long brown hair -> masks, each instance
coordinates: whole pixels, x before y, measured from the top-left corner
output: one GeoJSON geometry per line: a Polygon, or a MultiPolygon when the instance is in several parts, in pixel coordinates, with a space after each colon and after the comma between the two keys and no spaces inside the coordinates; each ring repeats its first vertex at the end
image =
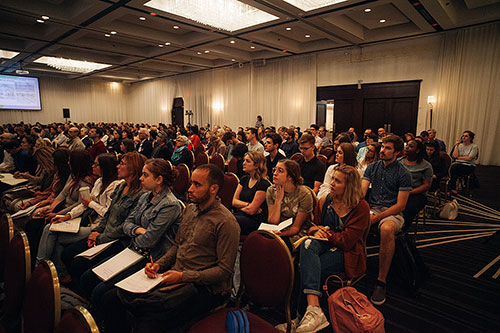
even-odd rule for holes
{"type": "Polygon", "coordinates": [[[343,151],[344,155],[344,164],[349,165],[355,167],[357,166],[357,162],[356,155],[354,147],[351,143],[344,142],[339,145],[339,146],[342,151],[343,151]]]}
{"type": "Polygon", "coordinates": [[[299,165],[296,161],[289,159],[283,159],[277,162],[280,163],[284,165],[287,172],[287,176],[291,178],[292,182],[295,186],[302,185],[304,181],[303,177],[301,175],[301,170],[299,165]]]}
{"type": "Polygon", "coordinates": [[[146,159],[144,155],[137,153],[139,152],[133,151],[135,152],[130,152],[123,154],[122,159],[126,160],[128,170],[133,174],[132,180],[129,186],[129,194],[135,194],[141,190],[141,183],[140,178],[142,174],[142,170],[144,166],[146,159]]]}

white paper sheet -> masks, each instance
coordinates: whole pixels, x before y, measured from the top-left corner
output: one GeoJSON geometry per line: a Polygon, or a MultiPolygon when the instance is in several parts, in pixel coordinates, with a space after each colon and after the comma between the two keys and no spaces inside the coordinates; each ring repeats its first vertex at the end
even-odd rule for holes
{"type": "MultiPolygon", "coordinates": [[[[49,228],[50,231],[54,231],[72,233],[78,233],[79,229],[80,229],[81,217],[76,217],[78,218],[71,219],[69,220],[56,223],[52,223],[49,228]]],[[[59,216],[61,215],[57,215],[55,216],[59,216]]]]}
{"type": "Polygon", "coordinates": [[[2,182],[6,184],[14,186],[24,183],[28,181],[27,179],[18,179],[14,178],[13,174],[7,173],[0,173],[0,182],[2,182]]]}
{"type": "Polygon", "coordinates": [[[14,219],[24,217],[30,215],[38,206],[38,204],[31,206],[23,210],[19,210],[19,211],[11,215],[11,218],[14,219]]]}
{"type": "Polygon", "coordinates": [[[113,241],[97,245],[90,248],[81,253],[76,255],[75,258],[80,256],[88,259],[92,259],[102,252],[118,240],[113,241]]]}
{"type": "Polygon", "coordinates": [[[277,225],[266,223],[261,223],[258,229],[259,230],[278,231],[280,231],[292,225],[293,223],[293,219],[291,218],[282,222],[277,225]]]}
{"type": "Polygon", "coordinates": [[[128,248],[126,248],[118,254],[96,267],[91,270],[103,281],[107,281],[119,273],[138,262],[144,257],[139,254],[128,248]]]}
{"type": "Polygon", "coordinates": [[[134,293],[144,293],[148,292],[156,286],[163,280],[160,274],[155,278],[150,278],[145,274],[144,267],[132,275],[117,283],[114,285],[124,290],[134,293]]]}

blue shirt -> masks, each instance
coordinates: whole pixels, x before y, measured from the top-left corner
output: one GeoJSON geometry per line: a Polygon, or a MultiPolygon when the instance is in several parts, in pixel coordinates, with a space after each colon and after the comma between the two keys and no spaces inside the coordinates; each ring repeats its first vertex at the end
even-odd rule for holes
{"type": "Polygon", "coordinates": [[[383,160],[378,161],[370,164],[365,171],[363,178],[367,180],[373,185],[369,195],[368,202],[372,206],[390,207],[396,204],[399,191],[412,191],[412,181],[410,173],[397,161],[385,166],[383,160]]]}

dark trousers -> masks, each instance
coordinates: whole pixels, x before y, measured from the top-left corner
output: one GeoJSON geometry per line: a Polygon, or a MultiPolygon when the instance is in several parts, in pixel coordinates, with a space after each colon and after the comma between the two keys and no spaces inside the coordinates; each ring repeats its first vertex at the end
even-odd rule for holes
{"type": "Polygon", "coordinates": [[[205,286],[188,283],[183,286],[173,290],[161,293],[158,289],[146,294],[135,294],[116,289],[107,292],[103,298],[103,307],[106,309],[104,321],[105,332],[129,332],[132,326],[135,333],[167,332],[174,332],[181,331],[182,327],[194,320],[199,319],[202,315],[207,313],[224,302],[224,297],[217,295],[212,295],[205,286]]]}
{"type": "Polygon", "coordinates": [[[252,232],[258,229],[260,222],[256,221],[246,214],[238,212],[234,214],[237,221],[240,226],[241,231],[241,235],[248,235],[252,232]]]}
{"type": "Polygon", "coordinates": [[[450,175],[451,175],[449,187],[451,191],[456,189],[456,183],[459,177],[469,175],[473,173],[475,168],[475,166],[462,163],[452,163],[450,170],[450,175]]]}
{"type": "Polygon", "coordinates": [[[405,210],[403,211],[404,223],[403,230],[406,231],[411,226],[412,222],[417,214],[424,208],[427,202],[427,196],[421,193],[419,194],[413,194],[409,196],[406,206],[405,210]]]}

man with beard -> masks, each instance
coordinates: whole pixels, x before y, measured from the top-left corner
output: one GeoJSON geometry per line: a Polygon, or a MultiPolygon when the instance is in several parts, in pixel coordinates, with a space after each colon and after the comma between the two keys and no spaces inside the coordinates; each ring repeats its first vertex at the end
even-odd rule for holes
{"type": "Polygon", "coordinates": [[[133,314],[135,332],[157,332],[170,331],[183,325],[193,318],[207,312],[223,303],[229,295],[233,270],[240,236],[240,228],[233,215],[216,197],[225,180],[222,171],[213,164],[206,164],[194,169],[188,193],[191,204],[186,207],[173,245],[164,256],[154,263],[148,263],[145,268],[145,274],[152,279],[160,273],[163,279],[160,285],[164,290],[158,289],[146,294],[133,294],[121,290],[109,292],[105,297],[105,308],[109,309],[106,314],[105,326],[106,332],[128,332],[125,310],[133,314]]]}
{"type": "Polygon", "coordinates": [[[411,176],[404,166],[396,160],[399,154],[403,149],[403,141],[400,137],[393,135],[384,137],[380,154],[380,160],[369,165],[364,174],[362,181],[362,191],[365,196],[370,185],[372,186],[368,199],[370,207],[372,225],[377,223],[380,236],[379,271],[377,280],[374,291],[371,297],[372,304],[381,305],[385,302],[386,280],[395,250],[395,235],[403,228],[404,220],[402,213],[405,208],[412,187],[411,176]]]}

